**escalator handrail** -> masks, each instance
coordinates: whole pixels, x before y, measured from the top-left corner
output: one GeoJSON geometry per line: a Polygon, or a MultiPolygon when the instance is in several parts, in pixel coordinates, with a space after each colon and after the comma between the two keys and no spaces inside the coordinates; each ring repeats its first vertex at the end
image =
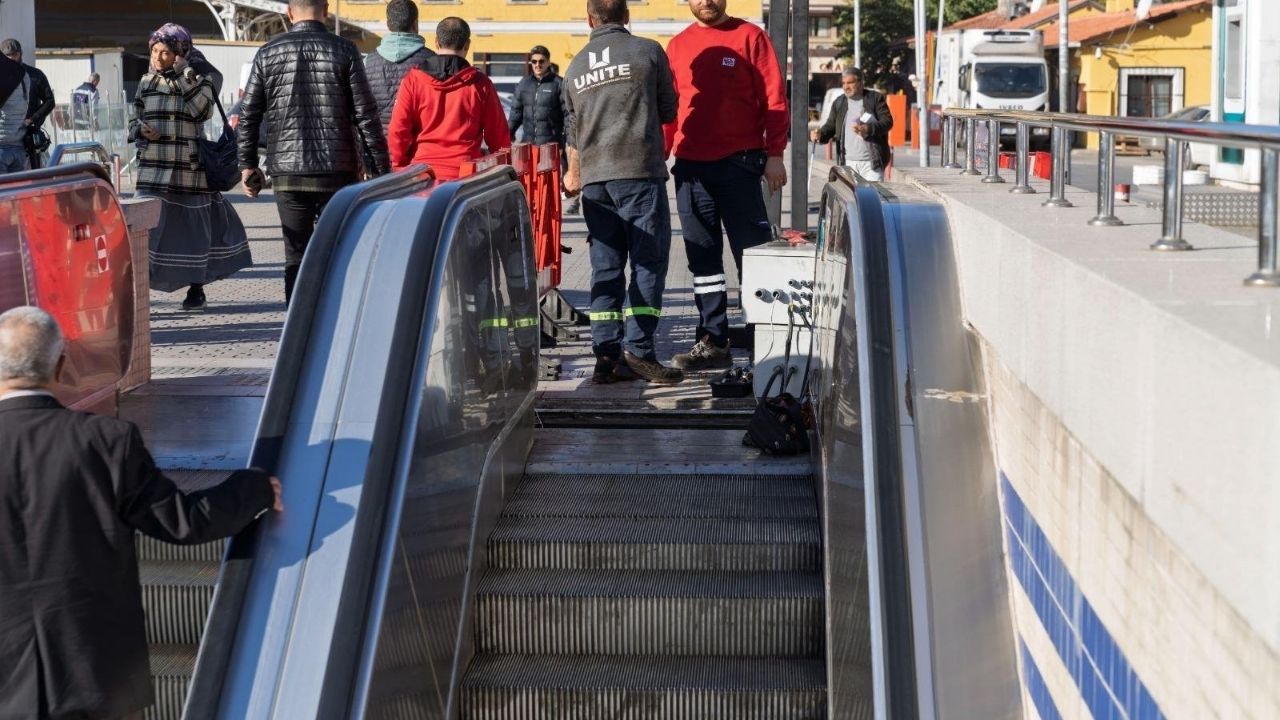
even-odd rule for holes
{"type": "Polygon", "coordinates": [[[48,184],[52,181],[70,179],[83,174],[89,174],[105,181],[109,184],[113,181],[106,169],[99,164],[91,162],[80,162],[62,165],[53,166],[13,173],[0,175],[0,190],[6,189],[10,186],[23,186],[41,184],[48,184]]]}
{"type": "MultiPolygon", "coordinates": [[[[259,523],[254,523],[228,542],[188,693],[184,718],[211,717],[218,705],[232,650],[232,645],[252,570],[252,560],[258,541],[259,523]]],[[[275,472],[281,441],[293,404],[298,375],[310,340],[313,321],[322,283],[304,279],[295,286],[255,437],[249,465],[275,472]]],[[[368,203],[387,198],[406,195],[429,187],[435,178],[426,166],[414,165],[402,171],[341,189],[330,201],[318,222],[304,257],[304,263],[328,263],[345,225],[368,203]]]]}

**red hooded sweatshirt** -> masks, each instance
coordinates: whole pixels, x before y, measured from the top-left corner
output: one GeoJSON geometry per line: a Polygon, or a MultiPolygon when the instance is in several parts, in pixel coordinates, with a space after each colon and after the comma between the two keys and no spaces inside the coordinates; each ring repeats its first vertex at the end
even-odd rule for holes
{"type": "Polygon", "coordinates": [[[417,162],[429,164],[439,180],[457,179],[461,163],[482,156],[482,140],[490,153],[511,147],[511,141],[506,119],[496,90],[489,78],[472,67],[462,57],[442,55],[428,59],[422,67],[410,70],[403,80],[397,95],[388,132],[388,141],[392,166],[395,171],[417,162]]]}

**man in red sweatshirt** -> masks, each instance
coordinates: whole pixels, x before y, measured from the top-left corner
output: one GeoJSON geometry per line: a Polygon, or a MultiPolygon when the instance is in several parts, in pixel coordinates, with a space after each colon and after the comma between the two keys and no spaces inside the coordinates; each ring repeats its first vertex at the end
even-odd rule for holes
{"type": "Polygon", "coordinates": [[[416,162],[429,164],[439,180],[457,179],[462,163],[483,155],[482,141],[490,153],[509,148],[511,144],[507,121],[496,90],[489,78],[472,67],[465,59],[470,47],[470,27],[463,19],[448,17],[440,21],[436,29],[437,54],[406,74],[399,88],[388,131],[388,141],[392,166],[395,171],[416,162]]]}
{"type": "Polygon", "coordinates": [[[677,202],[700,321],[695,344],[690,352],[675,355],[672,362],[686,371],[730,367],[726,283],[722,258],[724,225],[739,274],[743,249],[769,241],[772,235],[759,180],[764,176],[771,192],[777,192],[788,182],[782,156],[786,145],[789,120],[784,80],[767,34],[758,26],[726,14],[727,0],[687,0],[696,21],[670,41],[667,50],[679,100],[677,121],[665,127],[668,147],[673,150],[677,202]]]}

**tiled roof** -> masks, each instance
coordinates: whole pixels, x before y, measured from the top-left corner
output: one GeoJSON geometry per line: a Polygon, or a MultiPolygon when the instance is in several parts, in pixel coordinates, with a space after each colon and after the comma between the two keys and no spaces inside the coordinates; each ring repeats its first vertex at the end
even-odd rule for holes
{"type": "MultiPolygon", "coordinates": [[[[1093,15],[1070,20],[1068,24],[1068,44],[1073,45],[1088,42],[1105,37],[1117,32],[1126,32],[1138,21],[1134,9],[1122,12],[1093,15]]],[[[1181,0],[1181,1],[1154,5],[1143,23],[1154,23],[1175,17],[1180,11],[1210,8],[1211,0],[1181,0]]],[[[1043,28],[1046,48],[1056,48],[1058,44],[1058,26],[1056,22],[1043,28]]]]}
{"type": "MultiPolygon", "coordinates": [[[[959,21],[946,27],[946,29],[1027,29],[1052,20],[1058,15],[1058,3],[1051,3],[1035,12],[1009,20],[1003,14],[996,10],[959,21]]],[[[1090,4],[1094,0],[1069,0],[1068,11],[1074,11],[1083,6],[1090,4]]]]}

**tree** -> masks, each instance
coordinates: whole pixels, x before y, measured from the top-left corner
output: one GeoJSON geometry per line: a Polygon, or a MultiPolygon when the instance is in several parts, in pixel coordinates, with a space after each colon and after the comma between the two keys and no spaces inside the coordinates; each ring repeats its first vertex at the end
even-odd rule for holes
{"type": "MultiPolygon", "coordinates": [[[[888,67],[893,56],[904,54],[901,42],[914,34],[914,0],[861,0],[862,48],[862,64],[864,68],[874,68],[879,65],[888,67]]],[[[996,9],[997,0],[947,0],[945,10],[947,24],[996,9]]],[[[853,31],[853,9],[851,4],[835,8],[834,22],[839,30],[839,45],[842,57],[853,57],[854,42],[853,31]]],[[[929,26],[936,29],[938,0],[925,0],[929,26]]]]}

